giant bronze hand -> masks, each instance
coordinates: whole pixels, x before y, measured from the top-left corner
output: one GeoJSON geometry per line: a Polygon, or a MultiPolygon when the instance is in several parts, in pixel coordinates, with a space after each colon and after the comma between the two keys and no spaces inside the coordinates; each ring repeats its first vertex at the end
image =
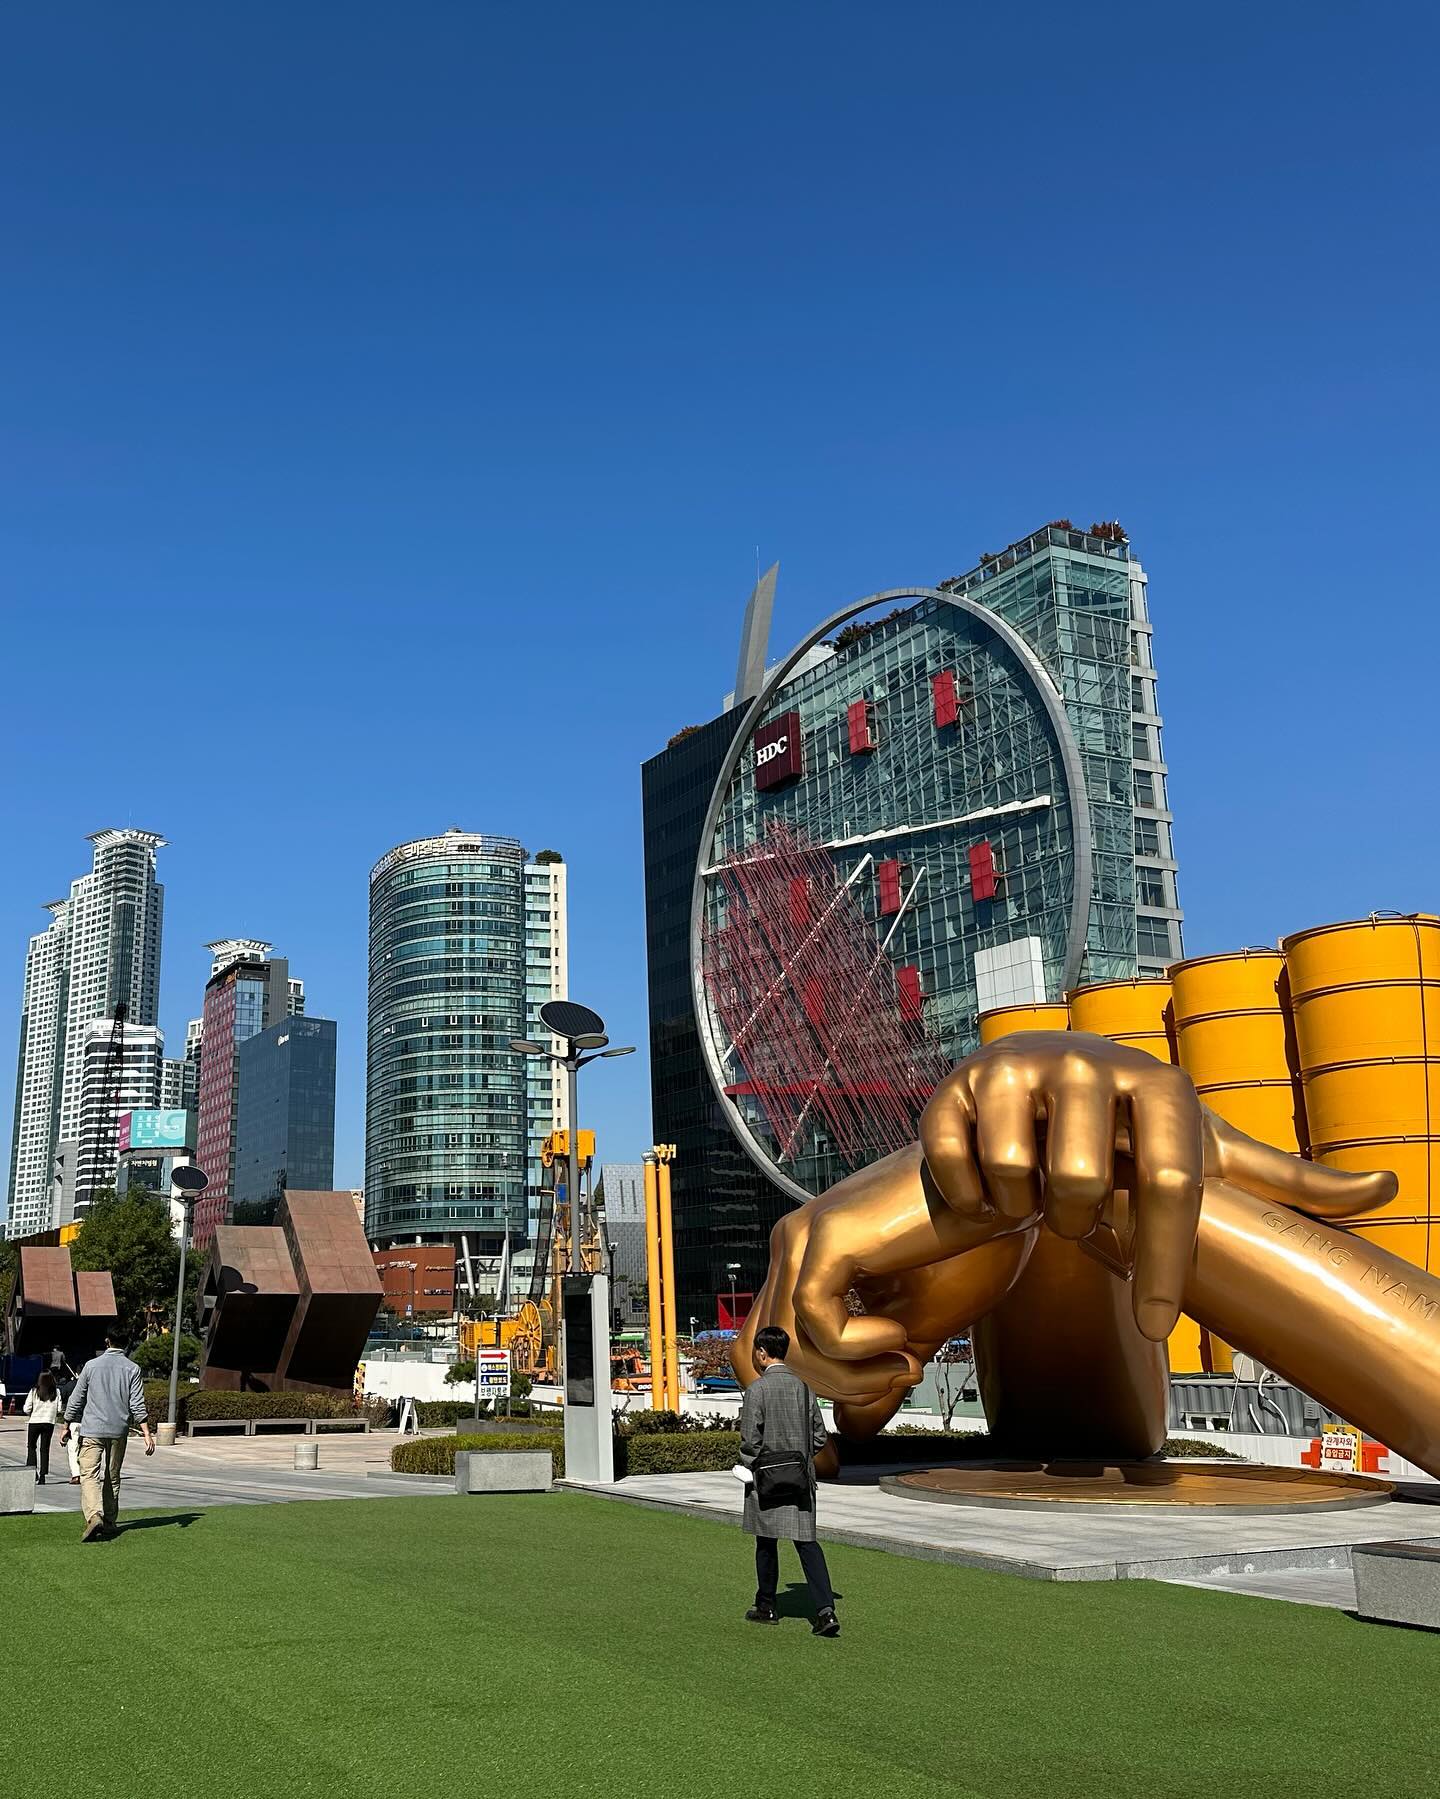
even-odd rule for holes
{"type": "MultiPolygon", "coordinates": [[[[1335,1329],[1335,1256],[1365,1256],[1373,1284],[1379,1262],[1416,1279],[1416,1271],[1306,1218],[1357,1216],[1394,1196],[1393,1175],[1341,1175],[1244,1138],[1201,1106],[1186,1075],[1136,1051],[1078,1034],[1027,1033],[989,1046],[959,1066],[933,1097],[921,1123],[922,1148],[888,1158],[783,1219],[772,1237],[772,1267],[734,1357],[743,1381],[753,1377],[748,1345],[758,1324],[783,1323],[796,1339],[795,1364],[817,1390],[837,1400],[840,1428],[858,1435],[881,1428],[940,1341],[982,1318],[976,1352],[991,1430],[1018,1448],[1068,1452],[1148,1454],[1164,1435],[1165,1369],[1162,1341],[1181,1307],[1362,1423],[1365,1414],[1348,1400],[1358,1378],[1362,1400],[1376,1381],[1371,1371],[1335,1385],[1320,1345],[1335,1329]],[[1328,1278],[1296,1285],[1296,1230],[1313,1255],[1330,1256],[1328,1278]],[[1295,1371],[1314,1354],[1320,1379],[1295,1371]],[[852,1317],[845,1297],[853,1292],[866,1310],[852,1317]]],[[[1359,1368],[1389,1367],[1415,1352],[1412,1326],[1430,1320],[1423,1304],[1359,1368]]],[[[1380,1407],[1397,1448],[1418,1400],[1405,1380],[1406,1400],[1380,1407]]],[[[1373,1302],[1350,1297],[1349,1314],[1374,1312],[1373,1302]]]]}

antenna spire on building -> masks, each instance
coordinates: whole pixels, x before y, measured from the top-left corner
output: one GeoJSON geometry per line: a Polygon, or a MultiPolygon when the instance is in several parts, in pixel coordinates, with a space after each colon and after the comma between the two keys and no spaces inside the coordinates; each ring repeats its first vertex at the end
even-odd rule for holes
{"type": "Polygon", "coordinates": [[[758,579],[747,604],[742,631],[734,697],[735,708],[741,707],[758,696],[764,681],[770,626],[779,564],[778,560],[758,579]]]}

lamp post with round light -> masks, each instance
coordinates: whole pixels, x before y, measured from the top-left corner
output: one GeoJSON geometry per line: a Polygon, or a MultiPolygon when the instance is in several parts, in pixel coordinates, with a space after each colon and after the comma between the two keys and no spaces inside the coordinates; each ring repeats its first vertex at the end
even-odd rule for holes
{"type": "Polygon", "coordinates": [[[634,1053],[633,1046],[611,1048],[600,1015],[569,1000],[551,1000],[539,1008],[539,1021],[552,1036],[564,1042],[564,1054],[528,1037],[511,1039],[511,1048],[521,1055],[544,1057],[566,1069],[568,1102],[567,1185],[569,1204],[568,1277],[561,1282],[560,1333],[564,1366],[564,1431],[566,1466],[569,1479],[607,1483],[614,1480],[609,1347],[611,1330],[607,1274],[602,1270],[588,1277],[583,1266],[578,1115],[578,1071],[592,1061],[634,1053]]]}
{"type": "Polygon", "coordinates": [[[181,1204],[183,1213],[178,1280],[172,1346],[172,1363],[169,1386],[167,1423],[169,1440],[173,1442],[177,1425],[178,1383],[181,1324],[186,1272],[186,1259],[195,1206],[208,1183],[208,1177],[197,1164],[184,1164],[173,1169],[171,1177],[172,1198],[181,1204]]]}
{"type": "Polygon", "coordinates": [[[525,1056],[543,1056],[566,1069],[569,1128],[567,1134],[567,1186],[570,1209],[569,1269],[573,1275],[583,1272],[581,1252],[578,1125],[578,1070],[595,1060],[613,1058],[635,1053],[634,1046],[610,1047],[602,1018],[590,1008],[568,1000],[554,1000],[540,1006],[539,1019],[553,1035],[566,1043],[565,1054],[558,1054],[540,1041],[521,1038],[511,1039],[510,1048],[525,1056]]]}

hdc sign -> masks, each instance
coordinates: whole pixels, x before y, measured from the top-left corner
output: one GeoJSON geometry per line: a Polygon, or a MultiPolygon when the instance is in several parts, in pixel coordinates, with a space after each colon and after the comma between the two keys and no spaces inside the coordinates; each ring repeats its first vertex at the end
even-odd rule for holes
{"type": "Polygon", "coordinates": [[[758,790],[772,789],[800,777],[803,772],[802,739],[798,712],[791,711],[761,727],[753,737],[754,773],[755,784],[758,790]]]}

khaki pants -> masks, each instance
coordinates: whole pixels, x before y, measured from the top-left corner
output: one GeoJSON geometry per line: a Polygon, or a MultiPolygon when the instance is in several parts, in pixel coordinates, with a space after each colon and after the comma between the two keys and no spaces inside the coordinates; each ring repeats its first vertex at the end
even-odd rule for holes
{"type": "Polygon", "coordinates": [[[128,1439],[123,1436],[116,1438],[84,1437],[78,1455],[81,1486],[81,1507],[88,1526],[101,1519],[107,1525],[113,1525],[118,1515],[118,1484],[128,1439]]]}

